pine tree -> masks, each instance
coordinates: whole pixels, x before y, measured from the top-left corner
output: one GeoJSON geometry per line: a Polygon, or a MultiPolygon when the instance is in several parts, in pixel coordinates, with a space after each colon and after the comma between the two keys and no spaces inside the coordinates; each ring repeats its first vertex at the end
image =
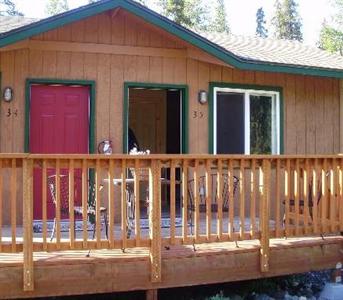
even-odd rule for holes
{"type": "Polygon", "coordinates": [[[215,8],[215,16],[212,23],[209,27],[209,30],[222,33],[230,33],[230,28],[227,21],[227,16],[225,8],[224,0],[216,0],[217,4],[217,6],[215,8]]]}
{"type": "Polygon", "coordinates": [[[46,13],[49,15],[55,15],[69,10],[68,0],[48,0],[47,4],[46,5],[46,13]]]}
{"type": "Polygon", "coordinates": [[[335,52],[343,56],[343,0],[336,0],[334,4],[334,11],[337,13],[333,16],[333,20],[330,24],[325,21],[323,22],[322,27],[320,34],[318,46],[323,49],[327,50],[331,52],[335,52]]]}
{"type": "Polygon", "coordinates": [[[280,0],[276,0],[275,3],[276,14],[275,15],[272,22],[274,26],[275,30],[275,37],[280,39],[284,39],[293,40],[303,41],[302,28],[302,23],[301,18],[297,9],[298,7],[297,3],[293,0],[282,0],[282,3],[280,3],[280,0]]]}
{"type": "Polygon", "coordinates": [[[190,28],[206,29],[208,26],[208,17],[204,8],[202,4],[202,1],[198,0],[158,0],[157,3],[160,7],[162,11],[162,14],[166,16],[171,19],[177,23],[190,28]]]}
{"type": "Polygon", "coordinates": [[[257,22],[256,31],[256,36],[263,38],[269,37],[268,36],[268,31],[265,26],[266,25],[265,14],[262,6],[257,10],[256,17],[256,24],[257,22]]]}
{"type": "Polygon", "coordinates": [[[15,4],[10,0],[0,0],[0,16],[23,16],[23,14],[17,10],[16,9],[15,4]]]}

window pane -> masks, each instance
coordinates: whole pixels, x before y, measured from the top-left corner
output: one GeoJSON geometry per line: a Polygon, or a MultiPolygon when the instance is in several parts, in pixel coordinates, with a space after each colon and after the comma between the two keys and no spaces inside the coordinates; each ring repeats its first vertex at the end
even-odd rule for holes
{"type": "Polygon", "coordinates": [[[270,96],[266,96],[250,95],[250,154],[272,154],[272,124],[273,120],[272,107],[273,98],[270,96]]]}

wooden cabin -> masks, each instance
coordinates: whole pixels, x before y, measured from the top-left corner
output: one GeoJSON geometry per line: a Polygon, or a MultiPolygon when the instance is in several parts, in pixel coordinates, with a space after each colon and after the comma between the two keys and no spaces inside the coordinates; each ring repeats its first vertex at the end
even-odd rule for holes
{"type": "Polygon", "coordinates": [[[22,17],[0,17],[0,267],[0,299],[142,290],[148,290],[146,298],[157,299],[157,289],[163,288],[224,282],[281,275],[330,268],[343,259],[343,155],[343,58],[300,43],[191,31],[131,0],[103,0],[42,20],[27,19],[22,17]],[[134,147],[145,153],[127,154],[134,147]],[[111,155],[104,155],[105,147],[111,147],[111,155]]]}

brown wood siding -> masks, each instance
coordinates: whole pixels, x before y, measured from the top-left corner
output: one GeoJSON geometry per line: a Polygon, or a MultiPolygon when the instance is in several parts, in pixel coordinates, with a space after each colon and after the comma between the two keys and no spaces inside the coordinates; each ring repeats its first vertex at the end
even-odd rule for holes
{"type": "MultiPolygon", "coordinates": [[[[233,83],[281,86],[284,90],[284,141],[286,154],[312,154],[337,153],[340,149],[340,82],[335,79],[261,72],[243,71],[190,58],[180,57],[167,57],[70,52],[66,51],[23,50],[1,52],[0,65],[2,76],[2,88],[9,85],[14,88],[15,100],[9,104],[1,101],[0,136],[0,152],[24,152],[25,79],[30,78],[55,78],[59,79],[96,80],[96,142],[109,138],[113,141],[115,153],[122,153],[123,82],[127,81],[156,83],[187,84],[189,88],[189,153],[208,153],[208,106],[199,104],[197,100],[198,90],[207,89],[210,81],[233,83]],[[203,112],[203,118],[194,118],[194,112],[203,112]],[[11,109],[12,115],[7,117],[8,109],[11,109]]],[[[35,40],[85,42],[137,46],[143,47],[184,48],[187,44],[120,10],[113,19],[109,12],[34,37],[35,40]]]]}

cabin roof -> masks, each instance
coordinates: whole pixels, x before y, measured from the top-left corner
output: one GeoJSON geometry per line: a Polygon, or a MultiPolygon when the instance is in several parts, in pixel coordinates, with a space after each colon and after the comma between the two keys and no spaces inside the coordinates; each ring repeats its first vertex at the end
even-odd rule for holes
{"type": "Polygon", "coordinates": [[[201,33],[190,30],[180,25],[136,2],[131,0],[102,0],[41,20],[19,17],[0,17],[0,47],[6,46],[40,33],[101,13],[105,11],[119,7],[128,11],[150,23],[163,29],[189,43],[203,50],[224,62],[240,69],[247,70],[267,71],[320,76],[343,78],[343,57],[319,49],[315,47],[306,45],[299,42],[251,37],[212,33],[201,33]]]}

